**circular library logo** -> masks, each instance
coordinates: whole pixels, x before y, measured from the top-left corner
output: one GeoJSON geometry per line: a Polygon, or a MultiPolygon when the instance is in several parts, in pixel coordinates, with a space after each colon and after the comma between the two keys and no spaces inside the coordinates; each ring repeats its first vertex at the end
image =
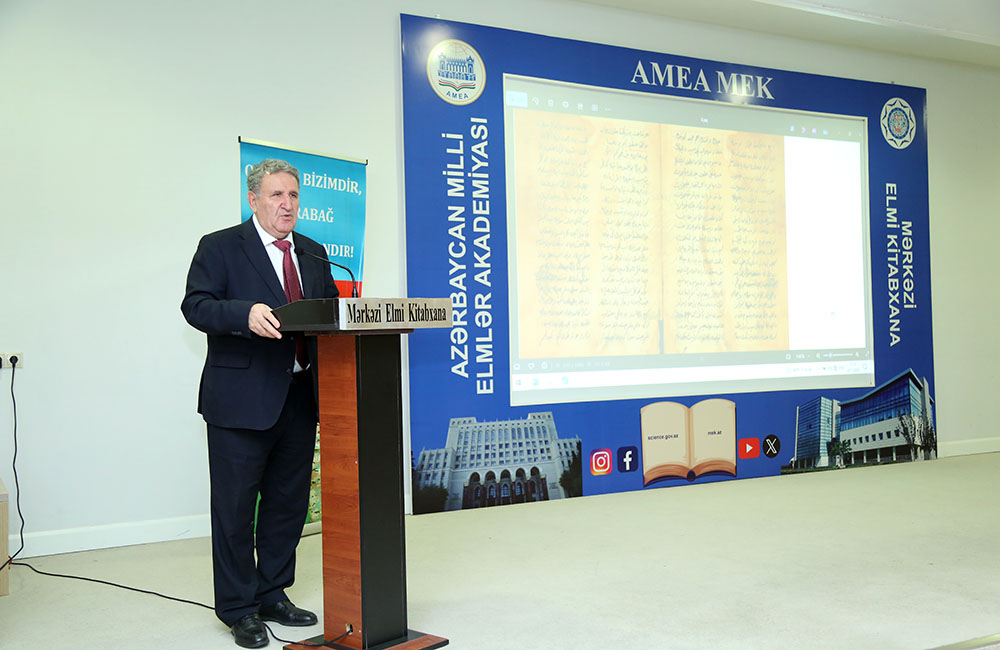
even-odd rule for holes
{"type": "Polygon", "coordinates": [[[486,76],[484,63],[475,49],[463,41],[454,39],[449,39],[441,42],[431,49],[427,59],[427,71],[430,84],[439,97],[453,105],[467,105],[479,98],[485,86],[486,76]]]}
{"type": "Polygon", "coordinates": [[[897,149],[904,149],[909,146],[915,137],[916,121],[914,112],[906,101],[900,98],[891,98],[883,107],[880,120],[883,136],[889,145],[897,149]]]}

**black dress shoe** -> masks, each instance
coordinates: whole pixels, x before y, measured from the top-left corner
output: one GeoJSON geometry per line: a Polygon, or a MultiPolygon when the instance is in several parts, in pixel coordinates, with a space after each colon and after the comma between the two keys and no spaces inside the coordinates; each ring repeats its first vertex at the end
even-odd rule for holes
{"type": "Polygon", "coordinates": [[[307,610],[295,606],[288,600],[284,600],[269,606],[262,606],[259,611],[260,618],[265,621],[272,621],[287,626],[308,626],[316,624],[318,620],[315,614],[307,610]]]}
{"type": "Polygon", "coordinates": [[[265,628],[258,614],[254,613],[245,616],[239,619],[231,628],[236,644],[245,648],[259,648],[268,645],[269,639],[265,628]]]}

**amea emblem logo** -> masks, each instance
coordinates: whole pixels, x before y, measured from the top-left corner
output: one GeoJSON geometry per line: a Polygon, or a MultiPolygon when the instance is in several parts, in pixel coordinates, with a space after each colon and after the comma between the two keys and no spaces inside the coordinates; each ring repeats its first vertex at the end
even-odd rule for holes
{"type": "Polygon", "coordinates": [[[461,40],[449,39],[439,43],[430,51],[427,61],[427,71],[430,84],[439,97],[452,104],[459,105],[471,104],[482,94],[486,80],[485,66],[482,59],[473,47],[461,40]]]}
{"type": "Polygon", "coordinates": [[[916,128],[916,120],[913,110],[907,102],[900,98],[893,98],[886,102],[882,109],[880,122],[883,135],[888,144],[897,149],[904,149],[910,145],[914,139],[916,128]]]}

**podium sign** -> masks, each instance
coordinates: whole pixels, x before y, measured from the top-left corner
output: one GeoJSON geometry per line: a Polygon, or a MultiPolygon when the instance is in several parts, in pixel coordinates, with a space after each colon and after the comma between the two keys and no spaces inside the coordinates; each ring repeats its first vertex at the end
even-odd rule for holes
{"type": "Polygon", "coordinates": [[[281,323],[281,331],[302,332],[309,334],[319,334],[387,332],[407,333],[413,329],[450,328],[452,321],[452,306],[449,298],[333,298],[302,300],[287,304],[273,311],[281,323]]]}
{"type": "Polygon", "coordinates": [[[411,329],[450,327],[452,321],[451,300],[447,298],[428,299],[414,298],[395,299],[373,298],[353,298],[338,300],[339,311],[338,316],[342,330],[357,331],[411,329]]]}

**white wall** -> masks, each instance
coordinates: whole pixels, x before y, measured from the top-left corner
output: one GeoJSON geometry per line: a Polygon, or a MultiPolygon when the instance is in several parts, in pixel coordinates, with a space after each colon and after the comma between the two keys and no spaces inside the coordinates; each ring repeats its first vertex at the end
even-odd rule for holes
{"type": "MultiPolygon", "coordinates": [[[[826,46],[552,0],[464,1],[374,0],[364,3],[317,0],[281,4],[237,1],[142,3],[121,0],[61,1],[5,0],[0,6],[0,152],[3,206],[0,252],[0,352],[23,352],[26,368],[16,373],[18,468],[27,539],[26,556],[209,534],[204,426],[194,407],[205,340],[185,323],[179,310],[187,267],[199,236],[238,220],[238,136],[370,160],[365,286],[368,296],[404,293],[399,13],[406,12],[709,59],[925,87],[928,91],[931,214],[937,410],[942,454],[1000,450],[991,407],[1000,387],[997,375],[998,342],[988,334],[999,313],[992,243],[1000,238],[994,192],[1000,185],[1000,72],[826,46]]],[[[17,550],[9,370],[0,371],[0,476],[12,494],[11,550],[17,550]]]]}

